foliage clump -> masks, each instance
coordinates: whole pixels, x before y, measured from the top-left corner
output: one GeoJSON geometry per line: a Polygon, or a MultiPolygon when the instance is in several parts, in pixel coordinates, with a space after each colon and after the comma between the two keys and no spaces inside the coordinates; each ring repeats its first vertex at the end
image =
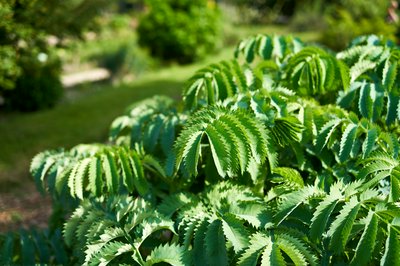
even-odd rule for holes
{"type": "Polygon", "coordinates": [[[139,44],[149,49],[153,56],[166,60],[174,60],[183,63],[188,63],[201,58],[213,51],[216,47],[220,33],[219,27],[220,23],[219,18],[219,12],[214,1],[208,0],[199,0],[195,1],[187,0],[148,0],[147,4],[149,11],[140,20],[138,28],[139,40],[139,44]]]}
{"type": "MultiPolygon", "coordinates": [[[[49,191],[55,201],[66,207],[60,213],[72,213],[63,226],[64,241],[71,255],[69,262],[86,265],[111,264],[151,265],[163,262],[172,265],[326,265],[334,264],[355,265],[399,265],[400,239],[400,168],[399,157],[400,85],[398,71],[400,49],[372,36],[361,37],[353,41],[349,48],[337,54],[309,45],[291,37],[259,35],[243,40],[237,47],[234,59],[213,64],[197,71],[183,89],[183,106],[166,97],[159,96],[131,105],[125,114],[112,122],[109,144],[80,145],[70,150],[44,151],[32,160],[31,171],[40,189],[49,191]]],[[[20,262],[26,255],[17,255],[33,238],[18,242],[8,236],[0,239],[4,250],[1,262],[20,262]]],[[[47,263],[39,251],[36,257],[38,262],[47,263]]]]}
{"type": "Polygon", "coordinates": [[[353,0],[342,0],[340,1],[334,1],[326,11],[325,20],[327,27],[322,33],[321,42],[337,50],[344,49],[351,40],[358,36],[372,34],[382,35],[391,40],[396,40],[398,37],[398,21],[390,21],[388,12],[392,1],[353,0]]]}
{"type": "Polygon", "coordinates": [[[7,108],[25,111],[32,111],[52,106],[59,100],[63,92],[60,79],[61,71],[61,63],[49,40],[50,36],[57,39],[61,42],[64,37],[81,37],[84,30],[95,27],[95,18],[108,3],[104,0],[71,0],[67,1],[47,0],[18,1],[14,0],[0,0],[0,94],[4,99],[7,108]]]}

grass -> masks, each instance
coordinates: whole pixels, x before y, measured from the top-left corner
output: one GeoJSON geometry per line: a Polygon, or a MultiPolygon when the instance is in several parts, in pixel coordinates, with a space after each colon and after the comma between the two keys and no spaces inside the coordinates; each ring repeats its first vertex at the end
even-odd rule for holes
{"type": "MultiPolygon", "coordinates": [[[[0,193],[25,186],[27,182],[32,182],[28,173],[30,160],[37,153],[47,149],[54,149],[60,147],[70,148],[75,145],[82,143],[102,142],[106,141],[109,127],[114,118],[122,114],[131,103],[157,94],[162,94],[170,96],[179,100],[183,84],[196,70],[212,62],[217,62],[224,59],[232,58],[234,48],[230,46],[200,62],[184,66],[170,66],[160,70],[145,74],[129,84],[112,85],[108,84],[90,84],[71,89],[66,94],[66,99],[53,109],[32,113],[0,113],[0,193]]],[[[251,34],[262,33],[274,33],[287,34],[287,29],[283,27],[264,27],[237,27],[236,35],[240,38],[251,34]]],[[[315,40],[317,33],[297,35],[305,40],[315,40]]]]}

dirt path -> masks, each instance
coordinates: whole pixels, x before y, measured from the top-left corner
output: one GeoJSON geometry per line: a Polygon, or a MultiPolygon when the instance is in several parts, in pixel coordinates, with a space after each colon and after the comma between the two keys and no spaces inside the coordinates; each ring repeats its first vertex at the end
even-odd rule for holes
{"type": "Polygon", "coordinates": [[[14,191],[10,193],[0,193],[0,233],[21,229],[19,228],[29,229],[30,227],[43,228],[47,227],[48,219],[51,213],[51,201],[48,197],[44,197],[38,192],[34,186],[29,184],[21,191],[14,191]]]}
{"type": "Polygon", "coordinates": [[[110,78],[111,74],[110,73],[107,69],[101,68],[97,68],[93,69],[84,71],[81,71],[77,73],[64,75],[62,76],[62,80],[63,86],[67,88],[70,87],[86,82],[90,82],[102,80],[110,78]]]}

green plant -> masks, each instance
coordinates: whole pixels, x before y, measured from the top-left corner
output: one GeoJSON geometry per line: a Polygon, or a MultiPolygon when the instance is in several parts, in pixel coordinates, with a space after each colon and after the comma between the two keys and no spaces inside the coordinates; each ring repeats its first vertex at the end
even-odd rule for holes
{"type": "Polygon", "coordinates": [[[288,37],[258,35],[242,41],[237,47],[235,59],[214,64],[199,70],[188,81],[183,90],[183,105],[176,105],[172,99],[159,96],[131,105],[125,114],[112,122],[109,144],[80,145],[68,151],[61,150],[41,152],[32,160],[31,171],[39,188],[49,191],[54,200],[78,205],[64,225],[64,241],[73,254],[69,262],[87,265],[112,264],[151,265],[163,262],[172,265],[327,265],[334,264],[366,265],[370,264],[399,265],[400,231],[399,119],[398,107],[398,47],[386,43],[375,36],[357,38],[348,50],[335,54],[288,37]]]}
{"type": "Polygon", "coordinates": [[[149,49],[153,56],[166,60],[175,60],[181,63],[188,63],[198,59],[202,58],[216,48],[216,43],[218,43],[219,31],[219,14],[216,5],[211,5],[212,1],[202,0],[197,1],[179,0],[170,0],[166,1],[154,0],[147,0],[148,4],[149,12],[141,18],[138,26],[139,44],[149,49]]]}

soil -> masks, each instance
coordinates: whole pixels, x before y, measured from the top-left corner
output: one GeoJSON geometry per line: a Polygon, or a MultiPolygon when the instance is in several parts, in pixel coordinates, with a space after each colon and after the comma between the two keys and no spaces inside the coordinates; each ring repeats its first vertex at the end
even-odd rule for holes
{"type": "Polygon", "coordinates": [[[38,192],[33,184],[28,184],[23,186],[23,190],[4,193],[5,192],[0,193],[0,233],[22,229],[37,228],[46,228],[51,211],[51,199],[42,195],[38,192]]]}

